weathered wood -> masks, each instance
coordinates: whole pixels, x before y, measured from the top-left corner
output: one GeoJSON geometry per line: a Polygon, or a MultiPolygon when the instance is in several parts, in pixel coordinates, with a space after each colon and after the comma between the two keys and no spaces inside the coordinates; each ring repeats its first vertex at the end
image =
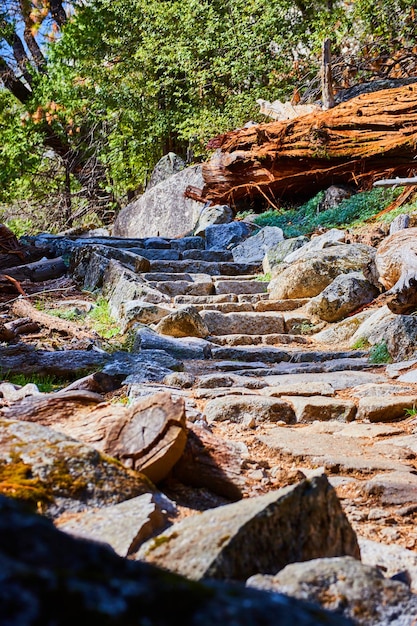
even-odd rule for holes
{"type": "Polygon", "coordinates": [[[7,268],[6,274],[17,280],[23,280],[27,279],[33,282],[38,282],[55,279],[61,277],[67,272],[67,268],[62,258],[60,257],[55,259],[48,259],[35,262],[7,268]]]}
{"type": "Polygon", "coordinates": [[[36,309],[28,300],[22,299],[17,299],[12,306],[12,312],[16,315],[20,317],[28,318],[32,321],[50,330],[81,339],[91,338],[94,334],[94,331],[87,332],[82,328],[73,322],[51,315],[45,313],[36,309]]]}
{"type": "Polygon", "coordinates": [[[244,199],[268,197],[274,202],[280,197],[299,194],[311,194],[317,190],[339,182],[365,186],[377,178],[409,177],[415,169],[415,146],[417,142],[417,84],[412,84],[398,88],[366,94],[343,103],[329,110],[306,115],[287,122],[273,122],[231,132],[215,139],[212,147],[220,148],[210,161],[203,164],[203,177],[205,182],[202,197],[215,203],[236,203],[244,199]]]}
{"type": "Polygon", "coordinates": [[[89,369],[100,369],[110,358],[109,354],[94,351],[82,350],[69,350],[55,351],[37,350],[31,346],[22,343],[18,343],[12,346],[0,347],[0,365],[3,373],[14,374],[18,373],[28,375],[36,373],[42,375],[51,375],[69,379],[79,375],[89,369]]]}
{"type": "Polygon", "coordinates": [[[19,403],[4,409],[0,414],[9,419],[32,421],[51,427],[92,446],[98,450],[117,458],[130,467],[143,473],[155,483],[166,477],[183,453],[187,438],[184,400],[180,398],[175,400],[167,393],[161,392],[137,401],[130,407],[108,403],[97,404],[102,398],[96,394],[86,391],[62,391],[57,394],[30,397],[19,403]]]}
{"type": "Polygon", "coordinates": [[[322,94],[322,106],[325,111],[334,107],[335,103],[333,88],[332,70],[331,63],[331,39],[325,39],[323,43],[322,50],[321,82],[322,94]]]}
{"type": "Polygon", "coordinates": [[[402,186],[417,186],[417,177],[401,178],[398,177],[393,179],[384,179],[376,181],[373,184],[374,187],[381,187],[402,186]]]}

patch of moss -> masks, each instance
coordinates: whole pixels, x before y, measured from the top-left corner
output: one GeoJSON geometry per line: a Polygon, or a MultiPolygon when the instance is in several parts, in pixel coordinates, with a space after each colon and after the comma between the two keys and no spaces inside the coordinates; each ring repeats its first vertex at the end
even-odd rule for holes
{"type": "Polygon", "coordinates": [[[53,500],[51,489],[39,478],[33,476],[31,466],[25,463],[17,456],[13,456],[11,462],[0,461],[0,493],[8,497],[13,498],[26,503],[32,510],[42,512],[53,500]]]}
{"type": "Polygon", "coordinates": [[[75,498],[81,498],[87,487],[87,480],[82,476],[74,476],[71,472],[66,461],[63,459],[56,459],[48,476],[48,483],[50,484],[50,488],[56,493],[75,498]]]}

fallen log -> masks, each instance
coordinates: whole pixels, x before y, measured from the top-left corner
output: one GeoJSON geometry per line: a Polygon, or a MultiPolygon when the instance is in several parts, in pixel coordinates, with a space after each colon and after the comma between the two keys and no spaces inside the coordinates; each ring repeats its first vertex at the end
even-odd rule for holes
{"type": "Polygon", "coordinates": [[[7,268],[6,275],[17,280],[29,280],[33,282],[38,282],[50,280],[60,277],[67,273],[67,268],[62,258],[61,257],[54,259],[43,259],[37,262],[29,263],[7,268]]]}
{"type": "Polygon", "coordinates": [[[28,300],[19,299],[14,302],[12,308],[12,312],[16,315],[23,318],[27,318],[43,327],[61,334],[67,335],[81,339],[90,339],[96,334],[92,331],[86,332],[85,330],[73,322],[45,313],[36,309],[28,300]]]}
{"type": "Polygon", "coordinates": [[[359,187],[368,186],[378,178],[410,177],[416,166],[415,158],[417,141],[417,84],[411,84],[402,87],[364,94],[326,111],[320,111],[287,121],[256,125],[215,138],[208,146],[219,149],[210,161],[203,164],[203,176],[205,183],[201,196],[203,200],[218,204],[235,204],[243,200],[265,197],[272,200],[290,195],[311,195],[316,191],[336,183],[349,183],[359,187]]]}

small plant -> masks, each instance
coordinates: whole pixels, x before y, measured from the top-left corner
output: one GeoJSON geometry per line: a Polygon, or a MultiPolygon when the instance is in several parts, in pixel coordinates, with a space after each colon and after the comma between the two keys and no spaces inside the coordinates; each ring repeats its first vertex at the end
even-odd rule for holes
{"type": "Polygon", "coordinates": [[[262,274],[258,274],[255,278],[256,281],[263,282],[270,282],[272,277],[270,272],[262,274]]]}
{"type": "Polygon", "coordinates": [[[369,355],[369,359],[370,363],[377,364],[389,363],[392,362],[392,359],[385,341],[383,341],[374,345],[371,349],[369,355]]]}
{"type": "Polygon", "coordinates": [[[364,337],[361,338],[360,338],[352,345],[352,349],[355,350],[357,350],[366,349],[370,347],[369,341],[364,337]]]}
{"type": "Polygon", "coordinates": [[[415,405],[412,406],[414,407],[404,409],[404,411],[407,417],[413,417],[417,416],[417,409],[415,405]]]}
{"type": "Polygon", "coordinates": [[[94,306],[88,314],[88,316],[92,322],[93,329],[104,339],[110,339],[121,334],[120,328],[110,313],[108,302],[103,298],[99,298],[94,306]]]}
{"type": "Polygon", "coordinates": [[[47,393],[58,390],[60,388],[66,385],[68,381],[64,380],[52,375],[47,375],[35,374],[27,375],[20,373],[13,374],[8,372],[2,372],[0,369],[0,380],[8,382],[19,387],[23,387],[28,384],[31,383],[35,384],[38,388],[40,392],[47,393]]]}

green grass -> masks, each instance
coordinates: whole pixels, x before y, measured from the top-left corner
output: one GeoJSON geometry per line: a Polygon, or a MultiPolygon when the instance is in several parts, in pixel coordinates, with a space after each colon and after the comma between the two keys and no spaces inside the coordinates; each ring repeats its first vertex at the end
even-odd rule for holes
{"type": "MultiPolygon", "coordinates": [[[[327,228],[350,226],[359,226],[363,221],[372,217],[381,211],[397,198],[403,190],[403,186],[396,188],[376,188],[366,192],[357,193],[344,200],[337,207],[323,211],[318,210],[324,198],[324,191],[320,192],[306,203],[296,208],[268,211],[261,214],[254,220],[256,224],[262,227],[267,226],[277,226],[283,229],[286,238],[295,237],[313,232],[320,227],[327,228]]],[[[393,212],[381,217],[387,222],[389,215],[394,220],[395,214],[406,212],[402,206],[398,212],[393,212]]],[[[413,204],[408,209],[411,213],[413,204]]]]}
{"type": "Polygon", "coordinates": [[[111,316],[108,302],[102,297],[97,300],[87,317],[91,322],[92,329],[96,331],[98,335],[104,339],[110,339],[122,333],[114,318],[111,316]]]}
{"type": "Polygon", "coordinates": [[[413,407],[411,408],[404,409],[404,411],[407,417],[415,417],[417,414],[417,409],[413,404],[413,407]]]}
{"type": "Polygon", "coordinates": [[[352,345],[352,349],[357,350],[366,349],[370,347],[370,345],[367,339],[363,337],[359,339],[352,345]]]}
{"type": "Polygon", "coordinates": [[[255,280],[261,282],[270,282],[272,277],[271,274],[272,273],[263,273],[265,274],[260,274],[256,275],[255,280]]]}
{"type": "Polygon", "coordinates": [[[369,359],[370,363],[377,364],[391,363],[392,361],[386,342],[384,341],[374,345],[371,349],[369,355],[369,359]]]}
{"type": "Polygon", "coordinates": [[[9,372],[2,372],[0,369],[0,380],[4,382],[8,382],[19,387],[23,387],[27,384],[32,383],[36,385],[40,392],[47,393],[58,390],[66,385],[69,382],[52,375],[44,375],[35,373],[28,375],[21,373],[13,374],[9,372]]]}

